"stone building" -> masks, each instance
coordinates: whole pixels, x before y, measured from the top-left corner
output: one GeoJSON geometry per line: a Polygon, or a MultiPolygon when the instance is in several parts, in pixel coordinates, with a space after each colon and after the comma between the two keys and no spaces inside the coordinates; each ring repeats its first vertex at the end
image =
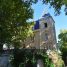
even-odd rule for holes
{"type": "Polygon", "coordinates": [[[56,37],[55,26],[55,22],[52,17],[49,13],[45,14],[44,14],[40,20],[39,18],[36,22],[35,20],[35,24],[33,28],[34,36],[34,37],[27,38],[27,41],[26,39],[25,44],[26,48],[30,48],[33,47],[31,48],[35,47],[37,49],[42,49],[46,48],[47,49],[52,49],[56,48],[56,37]]]}

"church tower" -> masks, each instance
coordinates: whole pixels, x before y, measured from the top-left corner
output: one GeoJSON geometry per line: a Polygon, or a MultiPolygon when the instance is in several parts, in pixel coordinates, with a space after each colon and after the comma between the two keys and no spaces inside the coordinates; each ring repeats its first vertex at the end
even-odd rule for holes
{"type": "Polygon", "coordinates": [[[55,26],[55,22],[52,17],[49,13],[45,14],[44,14],[41,19],[40,19],[36,21],[35,20],[34,31],[33,29],[34,33],[34,47],[37,49],[45,49],[43,48],[50,49],[55,49],[56,47],[56,37],[55,26]]]}

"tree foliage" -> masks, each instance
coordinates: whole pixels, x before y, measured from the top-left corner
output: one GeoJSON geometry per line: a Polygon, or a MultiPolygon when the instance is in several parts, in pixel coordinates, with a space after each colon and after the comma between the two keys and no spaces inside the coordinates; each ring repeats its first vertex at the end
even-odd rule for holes
{"type": "Polygon", "coordinates": [[[59,41],[61,46],[60,45],[60,49],[62,53],[62,58],[64,61],[66,66],[67,64],[67,30],[65,30],[61,31],[61,33],[59,34],[59,38],[61,40],[59,41]]]}
{"type": "MultiPolygon", "coordinates": [[[[55,15],[59,15],[61,12],[61,7],[64,6],[65,6],[64,9],[65,14],[67,15],[67,0],[41,0],[43,3],[43,4],[47,4],[45,5],[50,4],[50,7],[53,7],[55,11],[55,15]]],[[[37,3],[39,0],[24,0],[31,3],[32,4],[33,3],[37,3]]]]}
{"type": "Polygon", "coordinates": [[[67,30],[62,30],[60,34],[59,35],[59,40],[61,41],[59,41],[61,45],[60,49],[61,47],[61,51],[67,51],[67,30]]]}
{"type": "Polygon", "coordinates": [[[11,64],[15,67],[37,67],[37,62],[39,59],[43,60],[44,64],[45,67],[51,67],[50,64],[51,66],[51,62],[48,57],[48,56],[44,50],[30,49],[32,50],[28,49],[24,49],[20,50],[16,49],[13,54],[11,58],[10,56],[11,62],[11,64]],[[13,58],[13,59],[12,60],[12,58],[13,58]]]}
{"type": "Polygon", "coordinates": [[[28,31],[31,24],[31,22],[30,24],[27,20],[31,18],[33,18],[33,11],[31,7],[31,3],[30,5],[29,3],[25,1],[25,2],[22,0],[0,0],[0,45],[3,45],[4,43],[17,42],[15,41],[19,42],[20,40],[24,40],[26,38],[27,34],[28,31]]]}

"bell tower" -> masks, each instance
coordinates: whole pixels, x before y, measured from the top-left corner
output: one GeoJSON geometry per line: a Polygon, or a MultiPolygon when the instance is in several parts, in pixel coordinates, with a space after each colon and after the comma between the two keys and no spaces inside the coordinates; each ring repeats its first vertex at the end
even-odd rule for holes
{"type": "Polygon", "coordinates": [[[34,35],[35,33],[34,40],[34,46],[38,49],[45,49],[43,48],[50,49],[55,49],[56,47],[56,37],[55,26],[55,22],[52,17],[49,13],[45,14],[41,17],[43,18],[38,19],[40,20],[35,21],[34,30],[34,35]]]}

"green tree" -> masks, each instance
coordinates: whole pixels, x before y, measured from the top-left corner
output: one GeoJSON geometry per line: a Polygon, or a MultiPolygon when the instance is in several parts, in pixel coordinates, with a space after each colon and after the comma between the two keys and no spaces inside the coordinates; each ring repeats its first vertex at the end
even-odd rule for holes
{"type": "Polygon", "coordinates": [[[4,43],[15,43],[15,44],[19,43],[20,40],[24,40],[26,38],[27,34],[28,31],[31,23],[30,23],[26,20],[30,20],[28,19],[33,18],[33,11],[31,7],[31,3],[30,5],[29,3],[25,1],[25,2],[22,0],[0,0],[0,50],[2,50],[2,47],[4,43]]]}
{"type": "MultiPolygon", "coordinates": [[[[55,15],[59,15],[61,12],[61,7],[64,6],[65,6],[64,9],[65,14],[67,15],[67,0],[41,0],[43,3],[44,4],[48,5],[49,3],[50,7],[53,7],[55,11],[55,15]]],[[[32,3],[36,3],[40,0],[25,0],[28,2],[32,4],[32,3]]]]}
{"type": "Polygon", "coordinates": [[[65,6],[64,9],[65,14],[67,15],[67,0],[43,0],[43,2],[47,4],[47,3],[51,4],[49,5],[54,8],[56,16],[57,15],[58,15],[62,12],[60,11],[62,6],[65,6]]]}
{"type": "Polygon", "coordinates": [[[59,41],[61,45],[60,44],[61,51],[64,51],[62,52],[67,51],[67,30],[62,30],[59,35],[59,41]]]}
{"type": "Polygon", "coordinates": [[[59,35],[60,48],[60,49],[62,53],[62,57],[66,65],[67,63],[67,57],[66,59],[67,55],[67,30],[62,30],[59,35]]]}

